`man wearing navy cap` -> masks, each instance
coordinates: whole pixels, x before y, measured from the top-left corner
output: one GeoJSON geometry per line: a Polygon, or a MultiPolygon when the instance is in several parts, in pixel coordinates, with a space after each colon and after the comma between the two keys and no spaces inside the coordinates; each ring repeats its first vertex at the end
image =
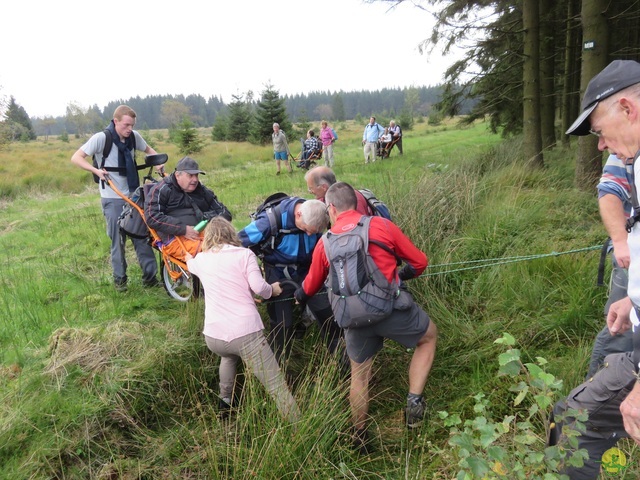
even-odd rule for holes
{"type": "Polygon", "coordinates": [[[201,241],[201,234],[193,228],[203,220],[207,220],[219,215],[231,222],[232,217],[225,205],[220,202],[214,192],[200,183],[198,175],[206,173],[199,168],[198,163],[190,157],[185,156],[178,162],[175,172],[165,178],[154,186],[145,199],[145,218],[149,227],[154,229],[160,236],[164,246],[163,251],[167,254],[179,259],[184,259],[184,250],[194,256],[199,252],[201,241]]]}
{"type": "Polygon", "coordinates": [[[636,161],[640,153],[640,62],[615,60],[589,82],[582,103],[582,113],[566,133],[581,136],[591,133],[598,137],[598,148],[603,152],[606,148],[613,155],[626,160],[627,172],[632,188],[633,213],[627,223],[628,243],[630,254],[628,296],[611,305],[607,318],[610,333],[614,336],[633,328],[633,352],[611,354],[605,358],[605,365],[596,375],[572,391],[566,399],[555,406],[554,415],[558,423],[551,426],[550,445],[562,441],[562,422],[571,423],[571,418],[560,419],[569,409],[586,410],[589,415],[586,425],[586,431],[578,437],[579,448],[586,449],[589,457],[582,468],[570,467],[563,472],[573,480],[598,479],[601,466],[620,452],[611,450],[620,438],[630,437],[640,445],[640,386],[638,373],[640,369],[640,253],[640,211],[636,189],[640,183],[640,168],[636,161]]]}

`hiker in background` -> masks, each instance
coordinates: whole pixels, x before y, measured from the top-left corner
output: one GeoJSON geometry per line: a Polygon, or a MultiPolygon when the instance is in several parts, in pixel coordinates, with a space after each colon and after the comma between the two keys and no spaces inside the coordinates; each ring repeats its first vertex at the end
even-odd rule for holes
{"type": "Polygon", "coordinates": [[[388,145],[392,142],[392,135],[389,131],[389,129],[387,126],[382,134],[379,139],[379,146],[378,155],[383,158],[387,158],[389,155],[391,149],[387,150],[388,145]]]}
{"type": "Polygon", "coordinates": [[[299,410],[288,388],[272,351],[265,339],[264,326],[251,292],[266,299],[280,295],[282,290],[278,281],[268,285],[263,278],[255,254],[250,250],[243,247],[232,224],[220,215],[209,221],[204,231],[202,250],[196,257],[186,254],[188,270],[199,278],[205,293],[205,319],[203,333],[208,348],[221,357],[219,369],[219,409],[224,417],[231,407],[238,360],[242,359],[249,371],[255,375],[275,401],[281,414],[291,422],[295,422],[299,417],[299,410]]]}
{"type": "Polygon", "coordinates": [[[567,467],[561,473],[568,475],[571,480],[598,478],[605,452],[616,445],[620,438],[630,437],[640,445],[640,384],[638,380],[640,368],[640,318],[638,310],[640,299],[640,212],[636,191],[640,188],[640,165],[635,161],[640,154],[640,63],[629,60],[615,60],[591,79],[585,91],[581,106],[582,112],[566,133],[581,136],[592,134],[598,136],[598,148],[602,151],[606,149],[619,158],[632,159],[629,171],[632,175],[632,201],[634,213],[627,224],[630,257],[628,283],[628,297],[611,304],[607,318],[607,324],[613,336],[633,328],[633,351],[608,355],[605,360],[605,368],[601,369],[590,379],[571,391],[565,400],[555,403],[551,422],[549,445],[556,445],[566,440],[563,433],[564,424],[569,425],[574,421],[570,412],[581,410],[589,416],[583,428],[576,437],[578,448],[587,450],[588,458],[582,467],[575,466],[567,467]]]}
{"type": "Polygon", "coordinates": [[[162,241],[164,253],[178,259],[184,259],[185,251],[194,256],[199,251],[202,241],[202,234],[193,228],[200,222],[219,216],[231,221],[232,217],[226,206],[220,202],[214,192],[203,185],[199,180],[199,174],[206,174],[199,167],[198,163],[190,157],[185,156],[178,163],[175,171],[153,186],[145,200],[145,216],[148,226],[156,230],[162,241]]]}
{"type": "Polygon", "coordinates": [[[323,157],[325,166],[332,167],[334,166],[334,156],[333,145],[336,139],[334,135],[333,131],[328,125],[327,121],[321,120],[321,126],[320,139],[322,143],[323,153],[323,157]]]}
{"type": "MultiPolygon", "coordinates": [[[[325,204],[316,200],[307,200],[297,197],[286,197],[281,200],[276,211],[264,211],[258,214],[256,219],[239,232],[239,237],[244,247],[255,247],[262,246],[261,254],[265,278],[270,283],[290,280],[300,285],[307,275],[311,261],[312,252],[327,226],[328,220],[325,204]],[[279,221],[278,225],[272,225],[271,214],[274,221],[279,221]]],[[[270,322],[269,341],[278,361],[283,365],[289,355],[294,335],[293,320],[294,302],[292,296],[296,286],[284,283],[282,298],[290,301],[268,302],[267,307],[270,322]]],[[[316,320],[330,352],[337,352],[340,338],[340,330],[336,328],[332,318],[332,310],[325,295],[316,297],[308,302],[308,306],[316,320]]]]}
{"type": "Polygon", "coordinates": [[[280,175],[281,169],[281,161],[284,161],[285,166],[292,174],[293,169],[289,162],[290,151],[285,132],[281,130],[278,123],[274,123],[273,128],[272,139],[274,151],[274,157],[276,161],[277,169],[276,175],[280,175]]]}
{"type": "MultiPolygon", "coordinates": [[[[600,213],[610,239],[610,248],[612,248],[612,268],[608,299],[604,308],[604,315],[606,320],[611,304],[627,296],[628,272],[630,257],[627,241],[626,221],[631,214],[630,188],[626,173],[625,161],[620,160],[614,155],[609,155],[597,188],[600,213]]],[[[619,335],[611,335],[605,321],[603,329],[597,334],[592,351],[587,378],[592,378],[602,366],[606,356],[612,353],[630,352],[633,348],[632,335],[631,330],[619,335]]]]}
{"type": "Polygon", "coordinates": [[[399,155],[403,155],[402,142],[402,131],[400,126],[396,124],[395,120],[391,120],[389,126],[389,131],[392,136],[393,146],[397,147],[398,151],[399,151],[399,155]]]}
{"type": "MultiPolygon", "coordinates": [[[[140,184],[137,168],[135,162],[135,149],[150,154],[157,154],[155,150],[149,146],[138,132],[133,130],[136,122],[136,112],[126,105],[120,105],[115,109],[112,120],[105,131],[96,133],[72,155],[71,162],[79,167],[92,173],[99,184],[102,209],[106,224],[107,234],[111,240],[110,255],[114,284],[117,291],[123,292],[127,290],[127,263],[125,257],[126,236],[121,235],[118,225],[118,219],[127,202],[106,184],[107,176],[124,195],[130,195],[140,184]],[[87,157],[94,157],[95,166],[87,161],[87,157]],[[110,150],[105,152],[107,145],[111,145],[110,150]],[[111,141],[107,141],[107,134],[111,141]]],[[[150,288],[159,284],[157,277],[157,263],[154,252],[147,239],[131,238],[142,272],[142,285],[150,288]]],[[[161,170],[162,166],[156,167],[161,170]]]]}
{"type": "Polygon", "coordinates": [[[306,138],[303,143],[302,162],[301,161],[302,168],[306,169],[310,169],[311,159],[316,158],[321,152],[321,145],[313,130],[308,130],[306,138]]]}
{"type": "Polygon", "coordinates": [[[363,134],[362,140],[365,163],[375,162],[378,145],[378,141],[380,137],[384,132],[384,128],[376,122],[375,116],[371,116],[369,122],[365,127],[363,134]]]}
{"type": "Polygon", "coordinates": [[[406,428],[416,428],[422,423],[426,407],[422,394],[436,353],[437,327],[406,290],[398,288],[399,282],[419,276],[427,266],[427,257],[404,234],[394,223],[381,217],[365,217],[355,210],[357,202],[354,189],[347,183],[337,182],[327,190],[326,199],[332,227],[315,248],[310,270],[301,287],[293,294],[298,302],[304,303],[322,287],[326,279],[329,292],[334,292],[331,301],[336,323],[343,328],[347,352],[351,362],[350,403],[354,430],[352,439],[355,447],[362,453],[367,453],[369,448],[367,429],[369,389],[374,357],[382,348],[385,338],[394,340],[407,348],[415,348],[409,367],[409,389],[405,411],[406,428]],[[368,249],[380,278],[374,272],[359,272],[363,262],[358,261],[357,274],[346,264],[352,256],[342,251],[347,260],[339,264],[346,272],[337,272],[331,250],[345,244],[341,240],[358,228],[367,228],[365,221],[369,222],[363,247],[357,245],[357,252],[368,249]],[[345,283],[366,278],[370,275],[376,280],[363,286],[358,285],[354,294],[342,291],[345,283]],[[348,315],[364,310],[365,326],[350,326],[348,315]],[[369,304],[377,312],[379,307],[390,309],[380,316],[366,309],[369,304]],[[398,258],[407,263],[399,272],[397,266],[398,258]],[[331,244],[331,237],[340,239],[331,244]],[[391,293],[391,298],[387,300],[386,293],[391,293]]]}

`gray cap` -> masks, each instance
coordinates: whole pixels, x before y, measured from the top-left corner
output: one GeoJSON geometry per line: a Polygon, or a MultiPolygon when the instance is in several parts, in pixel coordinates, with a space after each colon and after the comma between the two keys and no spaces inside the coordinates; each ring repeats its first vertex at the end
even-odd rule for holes
{"type": "Polygon", "coordinates": [[[592,78],[587,87],[581,104],[582,112],[576,120],[566,132],[566,134],[581,136],[588,135],[591,127],[589,117],[601,101],[614,94],[628,87],[640,82],[640,63],[630,60],[615,60],[606,67],[602,71],[592,78]]]}
{"type": "Polygon", "coordinates": [[[193,159],[191,157],[185,156],[178,163],[176,167],[176,171],[182,171],[191,174],[205,174],[205,172],[199,169],[198,163],[193,159]]]}

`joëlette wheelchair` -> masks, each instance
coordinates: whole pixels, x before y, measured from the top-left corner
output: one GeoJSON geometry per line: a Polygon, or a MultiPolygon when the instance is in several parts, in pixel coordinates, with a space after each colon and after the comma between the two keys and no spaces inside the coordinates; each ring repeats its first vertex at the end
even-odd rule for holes
{"type": "Polygon", "coordinates": [[[322,155],[323,151],[322,145],[319,141],[319,147],[309,152],[305,159],[305,150],[304,139],[300,139],[302,147],[300,152],[297,157],[291,157],[291,161],[296,163],[296,167],[306,170],[316,165],[322,159],[322,155]]]}
{"type": "Polygon", "coordinates": [[[396,138],[389,142],[382,142],[378,140],[376,148],[376,156],[385,159],[389,157],[394,145],[398,142],[399,138],[396,138]]]}
{"type": "MultiPolygon", "coordinates": [[[[194,276],[190,274],[184,261],[164,253],[162,241],[158,233],[148,226],[144,214],[144,202],[135,202],[117,188],[107,174],[107,183],[117,194],[135,209],[147,226],[149,243],[158,253],[162,281],[163,285],[169,296],[177,300],[187,302],[193,295],[197,296],[199,289],[199,282],[194,276]]],[[[145,156],[145,164],[138,166],[138,170],[149,167],[148,173],[143,177],[142,182],[144,197],[148,195],[151,189],[158,181],[152,177],[154,168],[165,164],[168,160],[168,154],[154,154],[145,156]]],[[[161,177],[166,176],[162,168],[157,174],[161,177]]],[[[180,238],[176,237],[176,241],[180,242],[180,238]]]]}

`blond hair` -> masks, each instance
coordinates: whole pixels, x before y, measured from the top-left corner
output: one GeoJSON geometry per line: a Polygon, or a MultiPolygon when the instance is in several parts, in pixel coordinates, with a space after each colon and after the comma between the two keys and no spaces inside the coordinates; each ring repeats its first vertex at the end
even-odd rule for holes
{"type": "Polygon", "coordinates": [[[204,230],[204,236],[202,246],[202,250],[219,249],[225,245],[240,246],[242,245],[235,229],[231,223],[220,215],[211,219],[204,230]]]}

